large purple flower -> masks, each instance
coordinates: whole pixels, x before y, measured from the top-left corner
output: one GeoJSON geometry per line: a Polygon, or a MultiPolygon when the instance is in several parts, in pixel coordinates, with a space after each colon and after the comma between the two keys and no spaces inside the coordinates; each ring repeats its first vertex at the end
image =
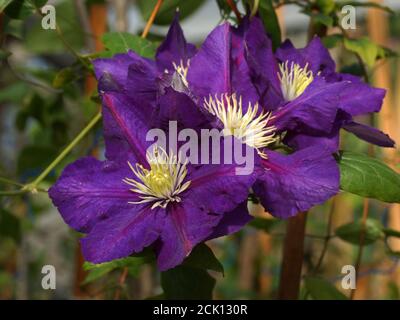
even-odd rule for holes
{"type": "MultiPolygon", "coordinates": [[[[145,247],[153,246],[157,254],[159,268],[163,270],[176,266],[188,255],[196,244],[211,238],[234,232],[249,221],[250,217],[247,212],[246,202],[249,189],[255,181],[254,175],[238,176],[235,171],[238,166],[234,164],[218,165],[213,164],[196,166],[180,161],[179,156],[166,151],[160,147],[149,148],[150,144],[144,139],[149,128],[150,116],[146,110],[135,105],[124,95],[117,93],[102,93],[103,109],[107,161],[100,161],[90,157],[81,159],[67,166],[55,185],[49,191],[49,195],[59,210],[66,223],[76,230],[88,234],[81,240],[83,253],[86,260],[98,263],[127,256],[142,251],[145,247]]],[[[170,90],[166,95],[160,97],[161,101],[181,101],[171,95],[184,95],[170,90]]]]}
{"type": "MultiPolygon", "coordinates": [[[[259,158],[260,173],[253,189],[266,209],[273,215],[284,218],[290,217],[315,205],[322,203],[339,191],[339,172],[335,161],[329,149],[325,147],[313,147],[288,155],[281,154],[270,149],[279,142],[279,126],[296,122],[288,117],[281,117],[281,121],[276,121],[274,113],[267,106],[257,87],[251,81],[252,77],[251,62],[246,58],[248,48],[242,37],[250,34],[254,35],[254,41],[258,40],[258,34],[250,32],[243,26],[237,29],[226,23],[215,28],[207,38],[196,55],[191,58],[186,80],[191,96],[202,111],[206,111],[213,118],[211,122],[214,127],[222,130],[226,136],[232,135],[256,150],[259,158]]],[[[274,96],[268,89],[265,94],[271,99],[278,99],[280,95],[274,96]]]]}
{"type": "Polygon", "coordinates": [[[304,49],[296,49],[289,40],[285,41],[274,56],[270,40],[265,33],[261,21],[255,17],[250,23],[247,19],[242,26],[244,30],[243,37],[246,49],[245,57],[250,67],[251,77],[259,95],[260,102],[268,110],[273,110],[274,119],[270,122],[277,127],[279,132],[286,132],[285,142],[294,148],[299,149],[318,144],[322,144],[334,151],[338,149],[339,129],[343,128],[353,133],[362,139],[380,146],[393,147],[394,143],[388,136],[374,128],[355,122],[352,117],[380,110],[385,93],[384,89],[372,88],[353,75],[335,73],[335,64],[328,51],[323,45],[318,37],[313,38],[304,49]]]}
{"type": "Polygon", "coordinates": [[[186,73],[190,59],[196,52],[196,47],[192,44],[186,42],[183,32],[179,24],[179,13],[177,13],[165,39],[158,49],[154,60],[143,57],[131,50],[125,53],[117,54],[111,59],[106,58],[102,59],[96,59],[94,65],[95,73],[99,83],[99,90],[106,92],[119,92],[130,98],[131,101],[139,104],[151,113],[156,106],[157,96],[162,93],[165,87],[173,86],[177,91],[184,91],[185,85],[182,81],[186,73]]]}

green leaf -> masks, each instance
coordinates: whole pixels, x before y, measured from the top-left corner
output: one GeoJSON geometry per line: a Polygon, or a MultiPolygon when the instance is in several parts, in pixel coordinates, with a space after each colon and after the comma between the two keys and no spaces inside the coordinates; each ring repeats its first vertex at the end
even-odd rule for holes
{"type": "Polygon", "coordinates": [[[281,220],[275,219],[269,219],[257,217],[253,219],[248,225],[259,230],[263,231],[267,233],[271,232],[272,229],[282,222],[281,220]]]}
{"type": "Polygon", "coordinates": [[[140,55],[149,58],[154,57],[156,50],[156,45],[148,40],[142,38],[131,34],[126,32],[111,32],[103,35],[102,40],[106,48],[113,55],[117,53],[121,53],[126,52],[130,49],[134,51],[140,55]]]}
{"type": "Polygon", "coordinates": [[[272,42],[274,51],[280,45],[281,41],[281,32],[279,22],[274,8],[271,0],[261,0],[259,5],[259,9],[258,11],[267,33],[270,35],[272,42]]]}
{"type": "Polygon", "coordinates": [[[317,277],[306,277],[304,281],[305,281],[305,285],[307,290],[311,296],[315,300],[348,300],[348,298],[342,293],[333,285],[329,282],[321,278],[317,277]]]}
{"type": "Polygon", "coordinates": [[[212,299],[212,294],[216,281],[213,277],[211,277],[207,271],[201,269],[188,267],[183,265],[179,266],[161,273],[161,284],[166,299],[212,299]]]}
{"type": "Polygon", "coordinates": [[[336,47],[337,45],[343,41],[343,35],[339,34],[331,34],[333,35],[329,35],[322,38],[322,41],[325,47],[326,47],[329,49],[336,47]]]}
{"type": "Polygon", "coordinates": [[[184,265],[190,267],[195,268],[215,271],[223,273],[224,271],[223,265],[220,262],[215,256],[212,250],[205,244],[203,243],[196,246],[192,251],[189,257],[184,261],[184,265]]]}
{"type": "Polygon", "coordinates": [[[90,269],[87,264],[89,262],[85,262],[84,266],[83,266],[85,270],[91,270],[82,283],[82,285],[85,285],[101,278],[116,268],[115,267],[112,263],[107,263],[99,264],[98,267],[90,269]]]}
{"type": "Polygon", "coordinates": [[[377,219],[367,218],[365,225],[365,229],[363,228],[362,219],[356,221],[339,227],[335,230],[335,234],[341,239],[352,244],[359,245],[361,232],[364,232],[364,244],[367,245],[371,244],[378,240],[384,237],[383,227],[380,221],[376,220],[377,219]]]}
{"type": "Polygon", "coordinates": [[[340,168],[340,186],[342,190],[362,196],[372,198],[391,203],[396,202],[400,202],[400,175],[379,160],[360,154],[347,151],[341,151],[337,161],[340,168]]]}
{"type": "Polygon", "coordinates": [[[327,15],[334,11],[335,7],[335,1],[333,0],[316,0],[316,4],[321,12],[326,15],[327,15]]]}
{"type": "Polygon", "coordinates": [[[4,11],[4,9],[13,1],[11,0],[0,0],[0,13],[4,11]]]}
{"type": "Polygon", "coordinates": [[[136,276],[139,272],[142,265],[151,261],[153,257],[149,256],[145,256],[143,257],[128,257],[114,260],[109,262],[98,264],[93,264],[89,262],[85,262],[83,266],[84,270],[89,271],[89,273],[81,285],[84,285],[99,279],[112,271],[117,269],[121,269],[127,267],[131,276],[136,276]]]}
{"type": "Polygon", "coordinates": [[[203,243],[196,246],[182,264],[174,268],[161,273],[161,283],[164,293],[166,299],[212,299],[212,294],[216,281],[206,270],[210,270],[223,273],[223,266],[217,259],[209,247],[203,243]]]}
{"type": "MultiPolygon", "coordinates": [[[[205,0],[193,0],[189,1],[185,0],[164,0],[164,1],[155,19],[154,23],[158,25],[169,25],[172,21],[174,17],[176,11],[179,7],[180,20],[182,20],[194,13],[196,10],[204,4],[205,0]]],[[[151,14],[158,0],[138,0],[138,4],[144,20],[147,21],[151,14]]]]}
{"type": "Polygon", "coordinates": [[[7,1],[5,1],[4,13],[9,17],[13,19],[24,19],[29,16],[33,14],[35,11],[35,7],[31,1],[25,0],[13,0],[12,2],[7,4],[7,1]]]}
{"type": "Polygon", "coordinates": [[[331,16],[321,13],[312,13],[308,14],[310,15],[314,23],[319,23],[328,27],[332,27],[334,22],[333,18],[331,16]]]}
{"type": "Polygon", "coordinates": [[[399,53],[386,47],[380,46],[379,45],[378,52],[378,59],[391,58],[398,58],[400,55],[399,53]]]}
{"type": "Polygon", "coordinates": [[[367,38],[365,37],[356,39],[352,39],[344,38],[344,45],[346,49],[359,55],[363,62],[370,67],[373,67],[378,56],[379,50],[379,46],[367,38]]]}
{"type": "Polygon", "coordinates": [[[391,229],[389,228],[384,228],[383,231],[386,237],[395,237],[400,238],[400,231],[391,229]]]}
{"type": "Polygon", "coordinates": [[[350,65],[346,65],[340,68],[340,72],[342,73],[346,73],[354,75],[360,77],[362,77],[364,73],[363,67],[359,64],[361,63],[354,63],[350,65]]]}
{"type": "MultiPolygon", "coordinates": [[[[75,51],[79,52],[84,44],[84,40],[86,36],[79,22],[79,19],[76,8],[73,1],[63,1],[55,6],[56,12],[57,24],[61,30],[64,39],[75,51]]],[[[27,30],[27,34],[24,38],[24,43],[28,51],[38,54],[42,54],[65,53],[65,45],[57,33],[57,31],[52,29],[44,30],[41,25],[41,18],[33,20],[31,27],[27,30]]]]}

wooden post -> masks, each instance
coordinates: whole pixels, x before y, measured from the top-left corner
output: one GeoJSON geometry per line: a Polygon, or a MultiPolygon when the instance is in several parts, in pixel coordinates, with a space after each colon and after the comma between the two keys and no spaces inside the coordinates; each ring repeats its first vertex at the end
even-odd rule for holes
{"type": "Polygon", "coordinates": [[[280,279],[280,284],[278,298],[284,300],[293,300],[298,299],[301,279],[301,273],[303,261],[304,241],[307,213],[303,212],[293,217],[288,219],[287,224],[286,236],[285,236],[280,279]]]}

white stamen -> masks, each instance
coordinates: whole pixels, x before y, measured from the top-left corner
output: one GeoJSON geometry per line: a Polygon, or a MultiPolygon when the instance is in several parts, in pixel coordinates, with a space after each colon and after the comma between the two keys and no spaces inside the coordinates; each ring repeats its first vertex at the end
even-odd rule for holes
{"type": "Polygon", "coordinates": [[[156,146],[152,152],[147,152],[146,158],[150,166],[150,170],[144,168],[142,165],[138,164],[134,167],[128,162],[130,168],[138,180],[126,178],[122,181],[135,188],[129,189],[133,192],[140,194],[141,201],[128,203],[137,204],[149,202],[153,202],[152,209],[158,206],[165,208],[171,202],[181,202],[179,195],[188,188],[191,182],[187,181],[184,183],[187,173],[187,161],[181,164],[181,157],[174,155],[171,151],[169,154],[161,148],[156,146]]]}
{"type": "Polygon", "coordinates": [[[278,72],[278,75],[281,85],[282,94],[286,101],[291,101],[301,95],[311,83],[315,79],[312,71],[308,69],[308,62],[303,69],[300,65],[293,62],[291,62],[290,67],[288,61],[284,62],[279,65],[280,72],[278,72]]]}
{"type": "Polygon", "coordinates": [[[275,135],[276,127],[272,126],[268,126],[268,122],[273,118],[271,112],[257,114],[258,108],[258,102],[253,106],[249,103],[246,113],[243,113],[242,102],[242,98],[237,99],[235,94],[230,95],[226,94],[222,94],[219,100],[216,96],[214,100],[211,95],[207,101],[205,98],[204,106],[209,112],[217,117],[224,124],[224,136],[232,135],[241,140],[248,145],[257,149],[259,153],[262,157],[266,158],[266,154],[262,153],[261,149],[269,145],[278,139],[275,135]]]}
{"type": "Polygon", "coordinates": [[[180,60],[179,66],[177,63],[173,62],[174,70],[175,68],[175,73],[177,74],[184,85],[186,87],[188,87],[187,75],[190,64],[190,60],[187,60],[186,66],[183,61],[184,60],[180,60]]]}

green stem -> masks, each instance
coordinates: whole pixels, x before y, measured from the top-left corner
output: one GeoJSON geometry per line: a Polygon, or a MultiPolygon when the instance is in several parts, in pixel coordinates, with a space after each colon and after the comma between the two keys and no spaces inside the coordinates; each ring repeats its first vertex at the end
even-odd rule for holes
{"type": "Polygon", "coordinates": [[[98,112],[96,115],[88,124],[75,138],[49,165],[33,182],[25,186],[23,189],[27,190],[32,191],[36,190],[39,183],[58,165],[67,155],[85,136],[97,123],[101,118],[101,112],[98,112]]]}
{"type": "Polygon", "coordinates": [[[15,185],[16,186],[23,187],[23,184],[19,183],[3,177],[0,177],[0,182],[7,184],[15,185]]]}
{"type": "Polygon", "coordinates": [[[14,196],[26,193],[27,191],[22,189],[21,190],[5,191],[0,191],[0,196],[14,196]]]}
{"type": "Polygon", "coordinates": [[[254,2],[251,12],[250,16],[252,17],[256,15],[259,7],[259,2],[261,1],[257,0],[254,0],[254,2]]]}

